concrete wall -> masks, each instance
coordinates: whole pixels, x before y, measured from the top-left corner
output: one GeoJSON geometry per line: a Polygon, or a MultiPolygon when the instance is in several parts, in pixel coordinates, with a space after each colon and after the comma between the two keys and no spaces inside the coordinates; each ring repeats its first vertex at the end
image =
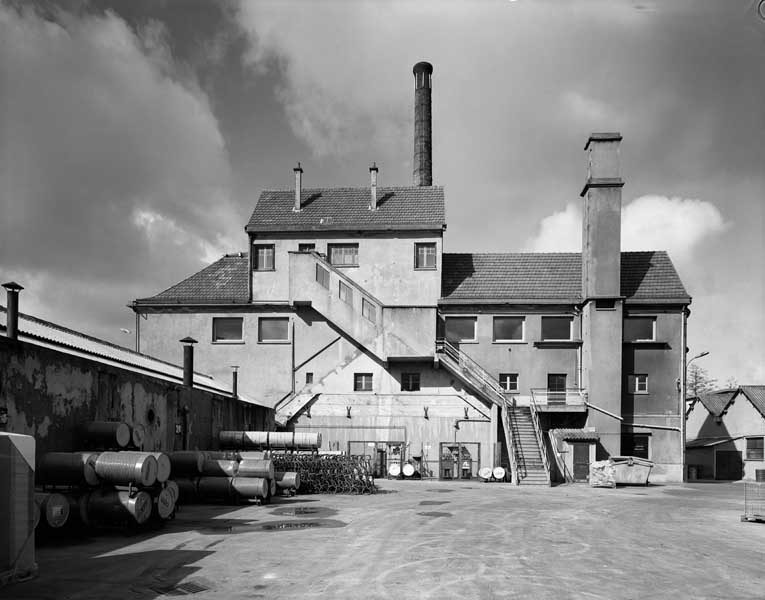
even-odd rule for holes
{"type": "Polygon", "coordinates": [[[341,267],[348,276],[385,304],[392,305],[436,305],[441,291],[441,272],[442,236],[438,234],[427,234],[420,232],[363,233],[350,232],[346,235],[327,233],[318,237],[291,235],[256,235],[251,242],[255,244],[275,244],[275,271],[252,271],[252,299],[257,302],[285,302],[289,293],[289,252],[298,250],[299,243],[315,243],[317,252],[327,254],[327,244],[342,243],[355,243],[359,244],[358,267],[341,267]],[[437,268],[433,270],[414,270],[414,242],[431,242],[436,244],[437,268]]]}
{"type": "Polygon", "coordinates": [[[260,429],[273,427],[273,414],[270,410],[197,389],[190,390],[181,385],[98,362],[28,343],[0,338],[0,404],[8,409],[8,422],[4,431],[35,436],[39,456],[49,451],[73,451],[81,448],[76,432],[82,422],[94,420],[108,420],[123,421],[132,426],[143,425],[146,431],[144,450],[164,451],[184,448],[184,433],[176,433],[176,424],[184,425],[184,407],[188,407],[188,448],[209,449],[218,447],[217,433],[222,429],[239,428],[247,425],[260,429]]]}

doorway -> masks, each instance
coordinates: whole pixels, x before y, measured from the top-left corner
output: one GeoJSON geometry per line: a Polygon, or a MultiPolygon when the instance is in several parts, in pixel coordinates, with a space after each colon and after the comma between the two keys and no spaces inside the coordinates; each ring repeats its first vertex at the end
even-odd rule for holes
{"type": "Polygon", "coordinates": [[[591,443],[579,443],[571,443],[573,450],[573,477],[575,482],[585,482],[589,480],[590,449],[591,443]]]}
{"type": "Polygon", "coordinates": [[[743,476],[743,466],[742,453],[739,451],[715,451],[715,479],[720,480],[740,480],[743,476]]]}
{"type": "Polygon", "coordinates": [[[480,469],[480,443],[476,442],[443,442],[440,444],[439,461],[439,478],[443,480],[467,480],[476,478],[480,469]]]}

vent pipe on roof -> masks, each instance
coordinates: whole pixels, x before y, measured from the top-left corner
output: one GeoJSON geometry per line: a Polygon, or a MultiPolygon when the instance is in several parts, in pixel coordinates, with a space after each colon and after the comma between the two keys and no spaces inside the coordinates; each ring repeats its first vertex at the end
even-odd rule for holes
{"type": "Polygon", "coordinates": [[[7,290],[7,305],[6,332],[7,338],[15,340],[18,338],[18,300],[19,292],[24,288],[16,282],[11,281],[2,285],[7,290]]]}
{"type": "Polygon", "coordinates": [[[370,210],[377,210],[377,184],[378,168],[376,167],[376,163],[373,162],[373,165],[369,169],[370,173],[371,185],[371,197],[370,210]]]}
{"type": "Polygon", "coordinates": [[[232,398],[237,399],[238,397],[238,371],[239,365],[232,365],[232,398]]]}
{"type": "Polygon", "coordinates": [[[194,354],[194,350],[193,346],[198,341],[190,337],[187,337],[180,340],[184,345],[183,374],[183,385],[187,387],[193,387],[194,354]]]}
{"type": "Polygon", "coordinates": [[[302,181],[302,176],[303,170],[299,161],[297,167],[293,168],[295,175],[295,201],[293,211],[298,212],[301,210],[301,203],[302,181]]]}
{"type": "Polygon", "coordinates": [[[413,178],[415,186],[432,186],[432,130],[431,89],[433,66],[427,62],[419,62],[413,66],[413,72],[415,79],[415,107],[413,178]]]}

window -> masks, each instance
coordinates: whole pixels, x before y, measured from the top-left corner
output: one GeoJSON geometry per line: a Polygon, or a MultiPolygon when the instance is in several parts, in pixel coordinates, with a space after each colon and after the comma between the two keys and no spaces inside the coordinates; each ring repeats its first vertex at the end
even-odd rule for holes
{"type": "Polygon", "coordinates": [[[270,271],[275,270],[274,259],[274,247],[273,243],[268,245],[254,245],[252,253],[252,269],[258,271],[270,271]]]}
{"type": "Polygon", "coordinates": [[[569,317],[542,317],[542,340],[551,340],[560,341],[572,339],[572,332],[573,318],[569,317]]]}
{"type": "Polygon", "coordinates": [[[656,317],[629,317],[624,320],[624,341],[632,342],[635,341],[655,341],[655,331],[656,317]]]}
{"type": "Polygon", "coordinates": [[[376,306],[368,300],[366,298],[362,298],[362,316],[371,321],[374,322],[376,321],[376,306]]]}
{"type": "Polygon", "coordinates": [[[644,374],[634,374],[628,376],[628,385],[629,393],[636,394],[648,394],[648,376],[644,374]]]}
{"type": "Polygon", "coordinates": [[[289,341],[289,317],[261,317],[259,320],[259,325],[258,342],[285,342],[289,341]]]}
{"type": "Polygon", "coordinates": [[[339,298],[344,302],[351,305],[353,300],[353,292],[351,287],[346,284],[343,281],[339,281],[339,298]]]}
{"type": "Polygon", "coordinates": [[[524,317],[494,317],[493,324],[493,341],[498,342],[519,341],[523,341],[524,337],[524,317]]]}
{"type": "Polygon", "coordinates": [[[548,374],[547,382],[548,404],[565,404],[566,398],[566,386],[567,374],[548,374]]]}
{"type": "Polygon", "coordinates": [[[401,378],[401,391],[420,391],[420,372],[414,373],[402,373],[401,378]]]}
{"type": "Polygon", "coordinates": [[[629,434],[622,434],[621,447],[621,454],[625,456],[633,456],[643,458],[647,460],[649,459],[650,451],[650,434],[629,434]]]}
{"type": "Polygon", "coordinates": [[[327,289],[329,289],[330,283],[330,275],[329,271],[318,264],[316,264],[316,281],[321,285],[327,289]]]}
{"type": "Polygon", "coordinates": [[[765,437],[751,437],[746,439],[746,460],[765,460],[765,437]]]}
{"type": "Polygon", "coordinates": [[[213,317],[212,322],[212,330],[213,328],[212,339],[213,342],[238,342],[243,340],[242,332],[243,328],[243,318],[239,317],[213,317]]]}
{"type": "Polygon", "coordinates": [[[476,317],[445,317],[445,337],[451,341],[476,341],[476,317]]]}
{"type": "Polygon", "coordinates": [[[370,373],[354,373],[354,391],[372,391],[372,381],[373,375],[370,373]]]}
{"type": "Polygon", "coordinates": [[[328,244],[329,261],[332,265],[339,266],[358,266],[358,244],[328,244]]]}
{"type": "Polygon", "coordinates": [[[305,377],[305,383],[308,384],[312,384],[314,380],[314,376],[313,372],[306,372],[305,377]]]}
{"type": "Polygon", "coordinates": [[[415,243],[415,269],[429,270],[433,270],[437,268],[436,259],[436,243],[415,243]]]}
{"type": "Polygon", "coordinates": [[[298,251],[301,252],[306,252],[315,251],[315,243],[299,243],[298,247],[298,251]]]}
{"type": "Polygon", "coordinates": [[[518,383],[518,373],[504,373],[499,375],[499,381],[500,387],[504,390],[508,392],[516,392],[519,390],[518,383]]]}

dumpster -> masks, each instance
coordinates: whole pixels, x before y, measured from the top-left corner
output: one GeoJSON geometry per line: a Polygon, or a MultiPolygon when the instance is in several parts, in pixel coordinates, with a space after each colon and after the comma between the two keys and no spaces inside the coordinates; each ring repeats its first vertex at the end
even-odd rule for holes
{"type": "Polygon", "coordinates": [[[614,475],[616,484],[641,485],[647,485],[650,472],[654,465],[653,462],[639,457],[631,456],[612,456],[610,459],[614,465],[615,471],[614,475]]]}

